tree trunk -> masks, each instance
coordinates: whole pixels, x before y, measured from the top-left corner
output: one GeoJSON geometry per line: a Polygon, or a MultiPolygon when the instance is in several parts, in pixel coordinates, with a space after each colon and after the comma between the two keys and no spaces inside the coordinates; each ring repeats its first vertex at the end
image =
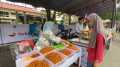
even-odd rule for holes
{"type": "Polygon", "coordinates": [[[52,18],[53,21],[56,21],[56,12],[55,10],[52,18]]]}
{"type": "Polygon", "coordinates": [[[51,21],[51,13],[50,9],[46,9],[47,17],[47,21],[51,21]]]}

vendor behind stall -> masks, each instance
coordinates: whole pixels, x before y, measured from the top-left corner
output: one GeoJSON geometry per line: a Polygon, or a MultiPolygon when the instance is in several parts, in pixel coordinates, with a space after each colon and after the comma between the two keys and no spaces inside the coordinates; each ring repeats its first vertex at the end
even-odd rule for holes
{"type": "Polygon", "coordinates": [[[88,31],[89,29],[86,23],[84,22],[86,22],[86,18],[82,17],[81,17],[77,20],[79,21],[75,23],[73,27],[71,33],[70,31],[71,37],[72,38],[79,37],[81,33],[88,31]]]}
{"type": "Polygon", "coordinates": [[[80,21],[77,23],[76,24],[75,28],[76,26],[76,33],[78,33],[79,34],[83,29],[84,17],[82,17],[78,19],[80,21]]]}

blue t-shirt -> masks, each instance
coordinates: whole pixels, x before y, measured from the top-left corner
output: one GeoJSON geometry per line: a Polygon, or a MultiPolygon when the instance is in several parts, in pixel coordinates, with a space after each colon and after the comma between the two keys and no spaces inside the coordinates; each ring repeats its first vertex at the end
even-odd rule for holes
{"type": "Polygon", "coordinates": [[[59,28],[62,32],[64,29],[64,25],[63,24],[59,24],[58,26],[58,30],[59,28]]]}
{"type": "Polygon", "coordinates": [[[31,35],[38,36],[39,34],[37,30],[37,24],[30,24],[29,28],[29,32],[31,35]]]}

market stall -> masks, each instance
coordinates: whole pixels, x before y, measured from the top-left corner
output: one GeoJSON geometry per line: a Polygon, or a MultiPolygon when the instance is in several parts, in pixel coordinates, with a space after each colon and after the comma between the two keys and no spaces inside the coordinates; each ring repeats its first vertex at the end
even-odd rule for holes
{"type": "MultiPolygon", "coordinates": [[[[18,46],[15,50],[16,54],[17,53],[15,57],[17,58],[13,60],[17,61],[16,62],[16,67],[34,67],[34,65],[38,65],[38,66],[40,65],[41,67],[45,66],[43,67],[68,67],[72,65],[73,63],[77,62],[77,60],[81,58],[81,47],[78,46],[73,44],[66,40],[62,40],[61,42],[56,42],[57,40],[56,39],[60,40],[58,39],[60,38],[56,36],[55,37],[52,33],[51,36],[46,35],[48,36],[47,37],[44,35],[40,35],[40,37],[37,37],[39,38],[35,44],[34,41],[37,38],[34,38],[34,36],[29,33],[30,26],[28,25],[30,24],[11,25],[5,24],[1,24],[0,29],[0,31],[2,31],[1,35],[2,34],[0,42],[1,47],[2,46],[10,46],[8,45],[13,46],[18,46]],[[46,43],[47,44],[51,44],[49,45],[45,45],[45,41],[44,40],[42,44],[42,41],[40,41],[42,37],[45,37],[47,39],[49,43],[46,43]],[[56,40],[56,41],[52,41],[52,40],[56,40]]],[[[80,59],[78,64],[79,66],[80,64],[80,59]]],[[[45,30],[44,32],[46,32],[45,30]]],[[[50,34],[50,31],[49,32],[50,34]]]]}

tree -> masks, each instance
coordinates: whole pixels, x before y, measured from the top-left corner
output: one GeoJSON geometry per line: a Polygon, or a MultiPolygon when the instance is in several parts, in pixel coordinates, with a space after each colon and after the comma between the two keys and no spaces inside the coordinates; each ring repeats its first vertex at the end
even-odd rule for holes
{"type": "Polygon", "coordinates": [[[100,15],[102,18],[103,19],[112,19],[112,12],[105,12],[100,15]]]}
{"type": "Polygon", "coordinates": [[[51,13],[50,9],[46,9],[47,16],[47,20],[50,21],[51,21],[51,13]]]}

